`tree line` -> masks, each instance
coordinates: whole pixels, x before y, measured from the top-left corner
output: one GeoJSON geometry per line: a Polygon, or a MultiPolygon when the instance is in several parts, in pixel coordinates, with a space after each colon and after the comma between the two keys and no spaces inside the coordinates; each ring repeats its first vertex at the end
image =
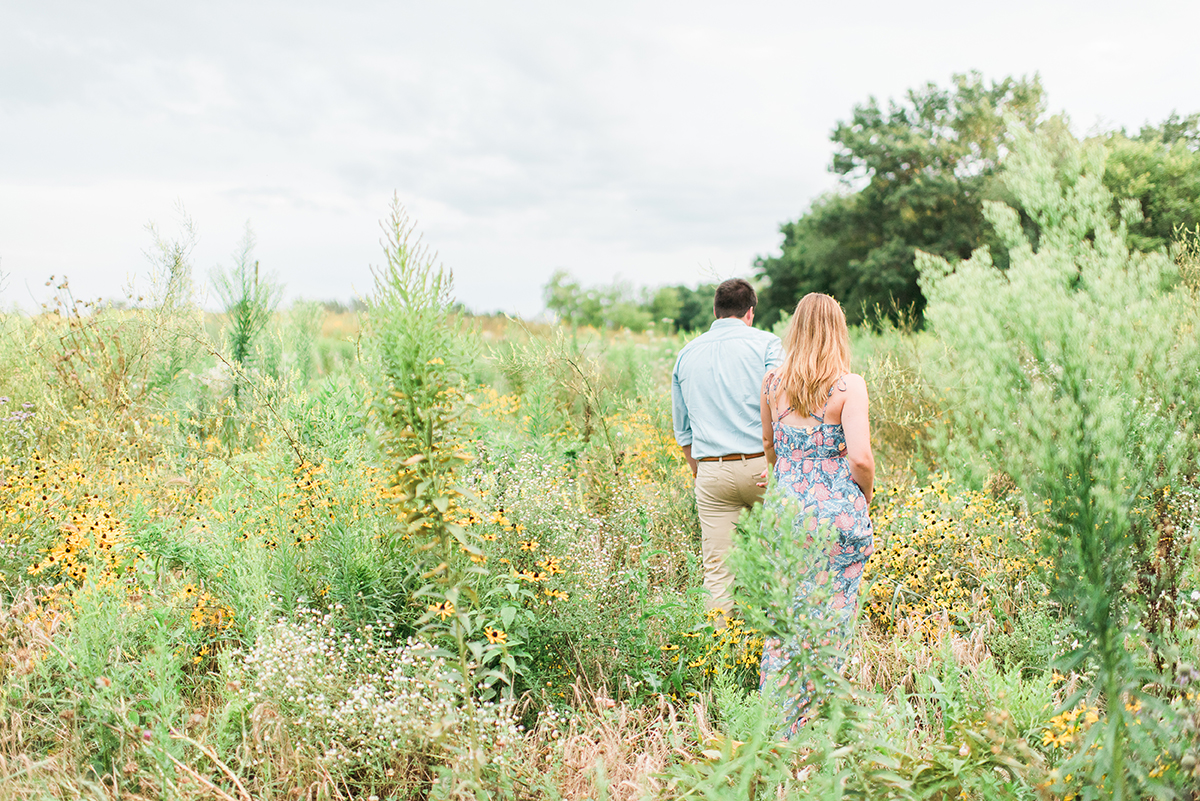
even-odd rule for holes
{"type": "Polygon", "coordinates": [[[693,288],[685,285],[671,285],[635,290],[629,282],[615,281],[612,285],[585,287],[563,270],[557,270],[544,288],[545,307],[557,316],[559,320],[570,325],[600,328],[625,328],[639,332],[651,327],[661,330],[693,331],[706,329],[714,318],[712,307],[715,284],[707,283],[693,288]]]}
{"type": "MultiPolygon", "coordinates": [[[[969,258],[973,250],[986,245],[1000,268],[1007,267],[1008,253],[982,215],[984,201],[999,200],[1021,211],[1018,201],[999,179],[999,169],[1011,148],[1010,121],[1067,141],[1069,121],[1062,115],[1046,115],[1046,96],[1039,78],[1006,78],[988,83],[975,72],[955,76],[946,88],[931,82],[883,105],[874,98],[854,107],[848,120],[837,123],[830,136],[835,147],[829,169],[840,178],[838,188],[815,199],[797,219],[781,223],[781,252],[756,258],[753,273],[760,292],[759,321],[769,327],[803,295],[814,290],[835,296],[843,305],[852,325],[883,316],[907,315],[920,325],[926,301],[918,285],[915,258],[917,250],[952,260],[969,258]]],[[[1119,129],[1093,135],[1105,145],[1104,186],[1113,194],[1113,219],[1128,219],[1127,236],[1132,247],[1148,252],[1166,248],[1184,232],[1200,226],[1200,114],[1173,114],[1160,124],[1146,124],[1136,134],[1119,129]],[[1129,217],[1121,204],[1127,199],[1136,201],[1141,214],[1129,217]]],[[[708,326],[713,285],[663,287],[635,292],[628,284],[586,288],[560,270],[544,288],[547,308],[568,324],[643,330],[652,324],[688,331],[708,326]]],[[[1021,223],[1036,242],[1037,224],[1022,211],[1021,223]]]]}

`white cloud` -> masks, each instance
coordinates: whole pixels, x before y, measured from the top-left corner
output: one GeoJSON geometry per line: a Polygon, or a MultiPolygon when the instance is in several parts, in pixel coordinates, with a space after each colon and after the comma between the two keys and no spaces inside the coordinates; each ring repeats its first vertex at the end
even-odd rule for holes
{"type": "Polygon", "coordinates": [[[1186,49],[1162,46],[1162,19],[1182,30],[1200,21],[1197,7],[1151,1],[1133,19],[1114,3],[1022,2],[997,8],[954,4],[836,6],[788,3],[408,3],[230,2],[183,6],[111,1],[100,4],[22,3],[0,25],[0,269],[12,276],[0,302],[21,301],[51,273],[70,273],[81,291],[112,296],[127,272],[144,270],[145,221],[169,223],[175,202],[182,199],[198,225],[197,273],[228,259],[247,217],[258,233],[258,258],[287,282],[292,295],[346,298],[370,285],[368,264],[379,261],[377,224],[394,190],[409,204],[431,244],[457,273],[460,297],[472,307],[537,312],[541,286],[554,268],[567,268],[585,281],[692,282],[749,270],[753,257],[778,246],[777,224],[800,213],[816,194],[830,187],[828,131],[858,103],[976,67],[992,78],[1041,72],[1053,109],[1065,108],[1084,129],[1097,118],[1135,128],[1194,100],[1196,89],[1186,49]]]}

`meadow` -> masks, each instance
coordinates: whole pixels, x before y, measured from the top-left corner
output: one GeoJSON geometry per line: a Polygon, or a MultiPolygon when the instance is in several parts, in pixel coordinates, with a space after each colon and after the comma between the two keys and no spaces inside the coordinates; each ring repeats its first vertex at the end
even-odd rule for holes
{"type": "Polygon", "coordinates": [[[959,264],[919,255],[928,326],[919,331],[881,318],[853,331],[855,368],[867,378],[880,480],[872,509],[877,549],[866,567],[857,636],[843,672],[822,671],[820,655],[803,665],[827,698],[822,716],[788,744],[770,739],[775,711],[756,691],[762,640],[812,623],[768,614],[801,553],[760,512],[743,520],[737,555],[742,616],[719,630],[704,616],[692,479],[671,433],[669,382],[674,357],[689,335],[554,326],[460,313],[449,274],[429,256],[399,204],[385,221],[385,261],[363,311],[334,313],[310,302],[277,309],[278,287],[241,264],[223,283],[224,315],[196,307],[186,242],[157,242],[154,291],[113,304],[73,298],[67,278],[51,279],[43,313],[0,315],[0,798],[190,799],[1159,798],[1200,798],[1200,575],[1195,546],[1200,508],[1200,272],[1194,233],[1170,252],[1131,252],[1089,145],[1025,135],[1013,157],[1011,187],[1038,236],[1006,205],[987,209],[1010,260],[1002,272],[984,251],[959,264]]]}

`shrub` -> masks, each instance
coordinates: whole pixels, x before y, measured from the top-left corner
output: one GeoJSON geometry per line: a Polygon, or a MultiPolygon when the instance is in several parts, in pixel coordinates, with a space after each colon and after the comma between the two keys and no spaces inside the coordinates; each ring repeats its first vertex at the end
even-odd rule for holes
{"type": "Polygon", "coordinates": [[[1083,775],[1106,796],[1123,799],[1139,792],[1168,792],[1152,768],[1160,748],[1174,737],[1168,712],[1144,687],[1164,680],[1144,670],[1127,644],[1137,640],[1131,617],[1141,602],[1127,590],[1135,551],[1149,552],[1160,532],[1136,522],[1139,504],[1170,487],[1180,468],[1195,459],[1200,418],[1200,340],[1195,336],[1200,307],[1165,253],[1137,254],[1128,245],[1127,224],[1139,218],[1136,203],[1125,203],[1122,222],[1111,219],[1112,198],[1102,183],[1105,153],[1100,145],[1081,145],[1064,132],[1034,135],[1017,127],[1005,175],[1008,186],[1037,227],[1037,240],[1029,238],[1015,209],[996,203],[986,204],[986,214],[1010,252],[1009,269],[997,270],[986,248],[956,265],[924,253],[917,257],[928,322],[946,344],[958,380],[946,420],[955,437],[947,444],[966,459],[1012,475],[1035,508],[1044,504],[1045,553],[1054,562],[1053,596],[1069,614],[1080,644],[1065,660],[1064,668],[1095,667],[1095,681],[1086,691],[1090,703],[1103,703],[1107,715],[1082,744],[1070,772],[1083,775]],[[1130,706],[1154,706],[1163,727],[1151,738],[1134,731],[1130,706]]]}

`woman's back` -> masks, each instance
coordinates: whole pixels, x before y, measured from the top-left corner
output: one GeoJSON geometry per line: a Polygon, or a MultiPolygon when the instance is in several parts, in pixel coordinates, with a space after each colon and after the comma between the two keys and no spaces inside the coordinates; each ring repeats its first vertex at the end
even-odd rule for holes
{"type": "Polygon", "coordinates": [[[839,377],[829,389],[824,406],[820,410],[798,411],[792,408],[789,391],[775,371],[770,371],[764,381],[764,390],[772,415],[772,422],[784,423],[789,426],[799,428],[808,428],[823,425],[840,425],[842,412],[847,394],[846,376],[839,377]]]}
{"type": "MultiPolygon", "coordinates": [[[[875,476],[870,444],[867,389],[862,377],[849,372],[850,348],[844,313],[834,298],[811,292],[798,303],[783,344],[787,353],[780,367],[764,377],[760,402],[764,451],[773,468],[778,496],[764,503],[778,515],[778,535],[806,543],[805,554],[790,568],[800,579],[793,600],[796,610],[809,620],[821,620],[835,657],[833,667],[839,669],[852,633],[862,567],[873,551],[872,525],[867,511],[875,476]]],[[[764,646],[760,679],[761,689],[783,703],[785,713],[784,738],[793,735],[812,716],[817,705],[816,685],[800,668],[811,645],[802,631],[792,631],[785,640],[768,638],[764,646]]]]}
{"type": "Polygon", "coordinates": [[[849,475],[869,502],[873,488],[874,466],[867,415],[868,399],[864,380],[857,374],[847,373],[833,379],[825,394],[824,405],[819,409],[797,411],[792,402],[793,395],[776,370],[765,375],[762,390],[762,419],[764,450],[768,451],[768,459],[774,464],[773,452],[782,454],[797,449],[820,448],[819,458],[847,458],[849,475]]]}

